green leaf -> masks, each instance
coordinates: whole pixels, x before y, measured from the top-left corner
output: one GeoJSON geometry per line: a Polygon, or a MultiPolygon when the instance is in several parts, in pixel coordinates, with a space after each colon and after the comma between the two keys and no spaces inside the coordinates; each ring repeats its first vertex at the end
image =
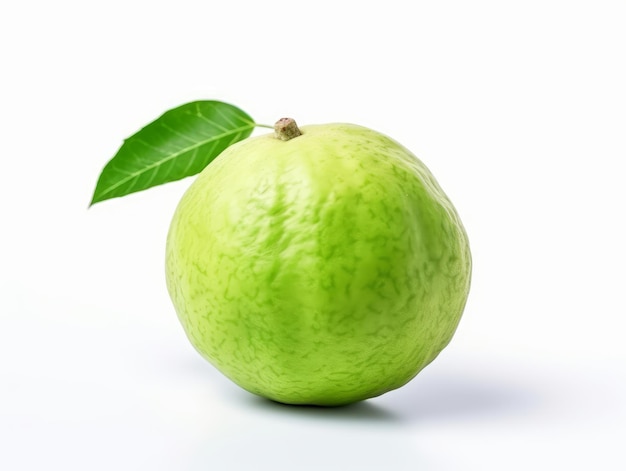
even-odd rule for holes
{"type": "Polygon", "coordinates": [[[98,180],[91,204],[112,198],[122,196],[199,173],[227,147],[250,136],[256,124],[251,117],[241,110],[229,104],[217,101],[196,101],[168,111],[126,140],[116,154],[105,166],[98,180]]]}

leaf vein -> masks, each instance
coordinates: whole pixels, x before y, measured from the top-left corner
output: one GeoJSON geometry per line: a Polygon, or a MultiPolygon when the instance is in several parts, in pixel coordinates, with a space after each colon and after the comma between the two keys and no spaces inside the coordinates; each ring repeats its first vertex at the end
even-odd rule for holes
{"type": "MultiPolygon", "coordinates": [[[[212,137],[212,138],[201,141],[193,145],[189,146],[162,158],[151,164],[137,171],[128,173],[126,177],[121,179],[115,184],[110,186],[101,192],[101,195],[106,195],[133,179],[138,177],[145,173],[170,161],[187,152],[205,145],[212,144],[214,148],[220,139],[225,138],[233,134],[236,135],[240,135],[254,126],[251,125],[246,125],[212,137]]],[[[132,188],[135,182],[131,183],[132,188]]]]}

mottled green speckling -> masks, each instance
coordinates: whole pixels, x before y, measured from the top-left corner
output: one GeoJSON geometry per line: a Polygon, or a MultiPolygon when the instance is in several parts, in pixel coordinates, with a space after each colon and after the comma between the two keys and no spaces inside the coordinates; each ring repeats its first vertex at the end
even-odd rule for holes
{"type": "Polygon", "coordinates": [[[251,138],[229,147],[202,172],[183,197],[175,213],[168,236],[166,263],[168,289],[181,322],[193,346],[225,375],[250,392],[289,404],[339,405],[373,397],[404,385],[439,354],[451,339],[463,311],[470,285],[471,260],[467,237],[454,208],[424,164],[398,143],[372,130],[346,123],[301,127],[303,135],[285,142],[270,135],[251,138]]]}

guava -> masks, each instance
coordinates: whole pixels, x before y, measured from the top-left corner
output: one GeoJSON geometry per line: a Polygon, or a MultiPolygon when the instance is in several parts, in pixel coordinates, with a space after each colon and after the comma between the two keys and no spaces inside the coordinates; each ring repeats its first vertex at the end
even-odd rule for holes
{"type": "Polygon", "coordinates": [[[406,384],[441,352],[452,338],[464,309],[470,287],[471,259],[468,238],[455,209],[425,165],[406,148],[381,133],[353,124],[297,126],[281,119],[275,133],[249,138],[227,148],[199,175],[182,198],[174,214],[167,240],[166,257],[167,286],[178,316],[189,339],[198,352],[235,383],[250,392],[282,403],[335,406],[375,397],[406,384]]]}

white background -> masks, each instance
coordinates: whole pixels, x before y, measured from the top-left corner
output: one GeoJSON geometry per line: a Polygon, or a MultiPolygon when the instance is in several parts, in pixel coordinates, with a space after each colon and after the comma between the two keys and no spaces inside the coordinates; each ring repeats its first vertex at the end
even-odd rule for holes
{"type": "Polygon", "coordinates": [[[316,0],[307,2],[179,1],[46,1],[2,2],[0,20],[0,470],[47,470],[368,469],[429,470],[626,469],[623,445],[626,434],[625,264],[626,54],[626,4],[622,1],[436,1],[429,2],[316,0]],[[219,99],[239,106],[259,122],[270,124],[283,115],[293,116],[302,124],[350,121],[387,133],[414,151],[428,165],[459,210],[471,240],[475,265],[472,290],[464,317],[452,344],[408,386],[375,399],[339,410],[275,406],[235,387],[195,353],[178,323],[165,289],[163,263],[165,236],[174,207],[191,179],[88,207],[98,174],[126,138],[168,109],[196,99],[219,99]]]}

